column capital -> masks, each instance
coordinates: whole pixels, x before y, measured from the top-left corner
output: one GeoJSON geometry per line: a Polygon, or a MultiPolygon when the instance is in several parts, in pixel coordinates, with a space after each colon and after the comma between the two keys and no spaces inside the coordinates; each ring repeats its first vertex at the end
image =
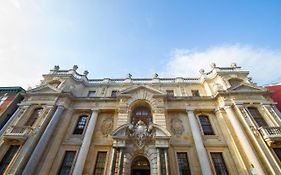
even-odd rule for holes
{"type": "Polygon", "coordinates": [[[219,112],[225,108],[223,107],[219,107],[221,106],[217,107],[212,111],[215,113],[219,112]]]}
{"type": "Polygon", "coordinates": [[[66,108],[62,105],[57,105],[57,108],[59,109],[63,109],[66,108]]]}
{"type": "Polygon", "coordinates": [[[93,112],[97,112],[97,113],[101,110],[98,108],[92,108],[91,111],[93,112]]]}
{"type": "Polygon", "coordinates": [[[196,108],[193,106],[186,106],[186,111],[189,112],[189,111],[193,112],[196,108]]]}
{"type": "Polygon", "coordinates": [[[230,104],[225,104],[223,107],[223,109],[227,109],[232,108],[232,105],[230,104]]]}

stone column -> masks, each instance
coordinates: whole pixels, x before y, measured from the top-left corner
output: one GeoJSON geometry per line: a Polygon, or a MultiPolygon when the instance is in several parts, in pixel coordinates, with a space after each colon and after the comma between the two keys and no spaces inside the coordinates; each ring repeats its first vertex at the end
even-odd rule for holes
{"type": "Polygon", "coordinates": [[[204,146],[202,137],[200,129],[194,113],[193,109],[188,108],[186,109],[188,116],[192,133],[196,150],[197,150],[197,153],[199,160],[200,165],[202,172],[203,175],[212,175],[212,171],[210,165],[209,158],[208,160],[208,155],[204,146]]]}
{"type": "Polygon", "coordinates": [[[37,164],[42,156],[47,146],[52,134],[54,131],[59,121],[61,115],[64,110],[64,107],[62,106],[58,106],[52,118],[46,128],[40,139],[33,152],[22,173],[22,175],[29,175],[33,174],[35,169],[36,169],[37,164]]]}
{"type": "Polygon", "coordinates": [[[111,164],[111,168],[110,175],[114,175],[115,171],[116,161],[117,152],[115,147],[113,147],[112,152],[111,164]]]}
{"type": "Polygon", "coordinates": [[[123,164],[124,156],[124,152],[123,148],[120,148],[119,158],[118,165],[118,175],[122,175],[123,171],[123,164]]]}
{"type": "Polygon", "coordinates": [[[271,105],[271,106],[274,111],[278,116],[280,119],[281,117],[281,112],[277,109],[276,105],[271,105]]]}
{"type": "Polygon", "coordinates": [[[168,159],[168,155],[167,151],[169,150],[165,149],[163,150],[164,152],[165,159],[166,171],[166,175],[169,175],[169,168],[168,159]]]}
{"type": "Polygon", "coordinates": [[[238,138],[239,138],[241,145],[244,150],[244,151],[250,162],[254,166],[256,170],[258,175],[265,175],[265,174],[259,161],[246,135],[243,131],[243,129],[240,123],[231,107],[232,106],[225,106],[224,108],[228,116],[228,118],[232,125],[238,138]]]}
{"type": "Polygon", "coordinates": [[[87,127],[82,143],[82,144],[79,151],[78,155],[73,172],[74,175],[81,175],[83,171],[84,165],[86,160],[90,145],[92,138],[93,133],[95,128],[98,112],[97,110],[93,110],[88,124],[87,127]]]}
{"type": "MultiPolygon", "coordinates": [[[[277,114],[276,112],[275,114],[275,112],[270,105],[264,104],[263,103],[262,107],[268,117],[267,119],[271,121],[270,122],[269,126],[272,126],[271,124],[273,124],[273,126],[277,126],[281,125],[280,124],[280,119],[277,114]]],[[[265,120],[267,121],[266,118],[265,120]]]]}

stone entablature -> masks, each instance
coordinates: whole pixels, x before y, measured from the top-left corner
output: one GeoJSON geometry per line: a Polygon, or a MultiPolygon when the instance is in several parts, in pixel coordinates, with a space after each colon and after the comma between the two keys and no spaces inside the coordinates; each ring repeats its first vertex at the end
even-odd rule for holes
{"type": "MultiPolygon", "coordinates": [[[[240,74],[244,76],[249,74],[249,72],[247,71],[243,71],[242,72],[241,67],[236,66],[228,67],[217,67],[216,65],[212,65],[212,69],[213,68],[210,72],[206,73],[205,72],[204,70],[200,70],[201,75],[200,77],[188,78],[181,77],[171,78],[159,78],[158,74],[156,77],[150,78],[132,78],[132,77],[131,73],[130,76],[126,78],[119,78],[111,79],[113,78],[95,79],[88,79],[87,74],[79,74],[77,71],[78,67],[76,65],[72,68],[74,69],[64,70],[60,70],[58,66],[54,66],[56,67],[50,71],[50,73],[42,75],[45,77],[63,77],[68,76],[72,78],[77,81],[83,82],[86,85],[95,85],[112,84],[110,85],[119,84],[134,84],[138,85],[149,84],[176,84],[189,83],[201,84],[202,79],[212,79],[216,77],[217,75],[221,74],[225,74],[234,73],[233,75],[228,78],[237,78],[239,77],[235,74],[240,74]]],[[[250,79],[248,77],[246,82],[251,83],[250,79]]]]}
{"type": "Polygon", "coordinates": [[[74,153],[72,168],[69,171],[75,174],[94,174],[99,156],[104,155],[104,165],[103,174],[133,175],[134,167],[137,160],[146,160],[149,164],[142,168],[149,169],[151,175],[164,174],[179,174],[180,168],[179,161],[186,156],[191,174],[215,174],[216,170],[211,156],[215,153],[221,153],[228,173],[232,175],[237,174],[247,175],[254,171],[261,175],[266,174],[278,174],[281,170],[281,164],[272,149],[280,147],[281,136],[280,128],[281,120],[274,108],[274,103],[269,99],[267,90],[252,83],[248,76],[248,72],[233,64],[229,67],[218,67],[212,63],[212,70],[206,73],[203,69],[199,78],[161,78],[156,74],[151,78],[134,78],[130,73],[126,78],[114,79],[88,79],[88,70],[81,74],[77,73],[77,65],[68,70],[60,70],[58,66],[43,76],[42,83],[37,87],[28,91],[10,127],[6,130],[5,135],[0,137],[0,161],[11,144],[20,144],[20,149],[16,157],[7,170],[11,174],[56,174],[60,171],[66,152],[74,153]],[[253,107],[259,111],[268,125],[267,127],[258,127],[254,117],[249,112],[249,107],[253,107]],[[37,107],[42,107],[45,111],[38,116],[32,126],[27,127],[23,126],[37,107]],[[75,132],[77,128],[82,129],[79,135],[75,132]]]}

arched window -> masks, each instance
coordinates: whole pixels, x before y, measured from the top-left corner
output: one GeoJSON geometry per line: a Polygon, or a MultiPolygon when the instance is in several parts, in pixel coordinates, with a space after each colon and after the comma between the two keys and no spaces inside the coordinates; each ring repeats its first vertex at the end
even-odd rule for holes
{"type": "Polygon", "coordinates": [[[256,107],[249,107],[247,108],[250,114],[253,118],[259,127],[265,126],[269,126],[268,125],[259,111],[256,107]]]}
{"type": "Polygon", "coordinates": [[[200,122],[204,135],[214,135],[214,132],[210,122],[209,117],[204,115],[200,115],[199,118],[200,122]]]}
{"type": "Polygon", "coordinates": [[[80,116],[76,124],[73,134],[76,134],[81,135],[83,132],[86,125],[87,119],[87,115],[84,115],[80,116]]]}
{"type": "Polygon", "coordinates": [[[228,81],[231,86],[232,87],[233,87],[237,86],[243,82],[243,80],[237,78],[233,78],[229,80],[228,81]]]}
{"type": "Polygon", "coordinates": [[[29,118],[25,124],[25,126],[33,126],[33,125],[37,119],[38,119],[40,115],[43,110],[43,108],[41,107],[37,108],[33,111],[33,112],[31,116],[29,118]]]}
{"type": "Polygon", "coordinates": [[[135,108],[132,113],[131,122],[135,124],[136,123],[141,120],[142,121],[147,125],[151,122],[152,122],[152,118],[150,108],[146,106],[139,106],[135,108]]]}

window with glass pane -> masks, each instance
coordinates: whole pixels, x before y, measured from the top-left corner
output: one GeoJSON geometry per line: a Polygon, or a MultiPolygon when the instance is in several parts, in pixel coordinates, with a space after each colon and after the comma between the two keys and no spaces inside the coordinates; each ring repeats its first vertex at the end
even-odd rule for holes
{"type": "Polygon", "coordinates": [[[264,126],[268,126],[268,125],[261,114],[258,110],[257,108],[253,107],[249,107],[247,108],[250,114],[253,118],[259,127],[264,126]]]}
{"type": "Polygon", "coordinates": [[[280,161],[281,161],[281,148],[273,148],[274,151],[280,161]]]}
{"type": "Polygon", "coordinates": [[[211,155],[214,167],[215,167],[216,174],[219,175],[228,175],[228,173],[223,157],[221,152],[214,152],[216,153],[211,153],[211,155]]]}
{"type": "Polygon", "coordinates": [[[182,175],[191,175],[190,170],[189,164],[187,156],[187,153],[185,152],[178,152],[177,155],[177,161],[179,170],[179,174],[182,175]]]}
{"type": "Polygon", "coordinates": [[[76,153],[76,151],[66,151],[64,156],[63,160],[59,173],[59,175],[68,175],[70,174],[73,163],[74,158],[76,153]]]}
{"type": "Polygon", "coordinates": [[[0,107],[8,97],[6,93],[5,95],[0,97],[0,107]]]}
{"type": "Polygon", "coordinates": [[[173,97],[174,95],[174,91],[172,90],[167,90],[166,92],[168,97],[173,97]]]}
{"type": "Polygon", "coordinates": [[[103,175],[105,167],[105,164],[107,152],[98,152],[96,163],[95,168],[94,175],[103,175]]]}
{"type": "Polygon", "coordinates": [[[200,123],[203,130],[204,135],[214,135],[214,131],[213,130],[209,119],[208,116],[204,116],[202,115],[200,116],[199,117],[200,123]]]}
{"type": "Polygon", "coordinates": [[[200,96],[199,91],[197,90],[191,90],[192,94],[192,96],[200,96]]]}
{"type": "Polygon", "coordinates": [[[117,91],[113,90],[111,93],[111,97],[116,97],[117,95],[117,91]]]}
{"type": "Polygon", "coordinates": [[[161,175],[165,175],[166,173],[166,165],[165,158],[165,154],[163,149],[161,149],[159,150],[160,154],[160,166],[161,170],[160,168],[161,174],[161,175]]]}
{"type": "Polygon", "coordinates": [[[73,134],[77,134],[81,135],[83,132],[86,125],[87,120],[87,116],[85,115],[81,116],[80,116],[78,120],[74,131],[73,134]]]}
{"type": "Polygon", "coordinates": [[[152,118],[151,113],[149,108],[145,106],[140,106],[136,108],[135,108],[132,113],[132,122],[135,123],[136,123],[141,120],[142,121],[146,124],[150,124],[148,123],[152,121],[152,118]]]}
{"type": "Polygon", "coordinates": [[[4,174],[4,173],[11,162],[20,146],[18,145],[11,145],[6,153],[0,163],[0,174],[4,174]]]}
{"type": "Polygon", "coordinates": [[[43,110],[43,108],[36,108],[33,112],[31,116],[27,121],[25,124],[25,126],[33,126],[33,125],[37,119],[38,119],[40,115],[43,110]]]}
{"type": "Polygon", "coordinates": [[[89,91],[88,96],[89,97],[96,97],[96,91],[89,91]]]}

